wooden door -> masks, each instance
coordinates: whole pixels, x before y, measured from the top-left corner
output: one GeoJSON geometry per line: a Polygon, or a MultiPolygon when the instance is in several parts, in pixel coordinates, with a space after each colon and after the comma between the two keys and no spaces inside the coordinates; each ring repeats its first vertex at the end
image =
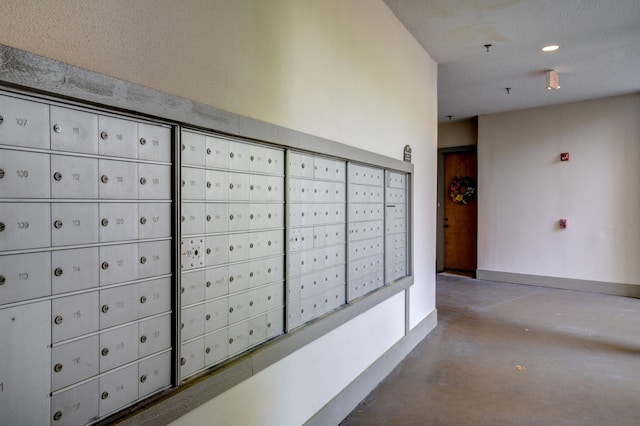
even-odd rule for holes
{"type": "MultiPolygon", "coordinates": [[[[468,271],[475,272],[477,265],[477,193],[465,205],[461,202],[455,203],[450,195],[452,182],[455,177],[471,177],[477,183],[477,156],[475,151],[444,153],[444,224],[444,270],[468,271]]],[[[463,186],[461,193],[466,189],[463,186]]]]}

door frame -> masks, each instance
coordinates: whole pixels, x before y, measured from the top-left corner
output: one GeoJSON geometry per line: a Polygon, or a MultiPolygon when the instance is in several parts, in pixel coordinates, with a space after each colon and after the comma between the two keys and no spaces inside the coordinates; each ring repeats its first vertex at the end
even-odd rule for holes
{"type": "Polygon", "coordinates": [[[444,271],[444,257],[445,253],[444,244],[444,230],[443,226],[444,222],[444,202],[446,194],[445,193],[444,170],[444,156],[451,153],[476,152],[477,156],[477,145],[468,145],[464,146],[443,148],[438,148],[437,181],[437,202],[436,225],[436,272],[439,273],[444,271]]]}

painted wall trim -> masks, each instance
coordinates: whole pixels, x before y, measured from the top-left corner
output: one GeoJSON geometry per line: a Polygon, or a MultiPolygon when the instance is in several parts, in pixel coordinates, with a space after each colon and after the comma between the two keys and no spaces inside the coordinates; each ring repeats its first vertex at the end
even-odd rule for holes
{"type": "Polygon", "coordinates": [[[556,277],[525,274],[497,271],[479,270],[477,272],[477,278],[482,280],[521,284],[562,289],[582,291],[629,297],[640,298],[640,285],[597,281],[556,277]]]}
{"type": "Polygon", "coordinates": [[[388,350],[311,418],[306,422],[304,426],[314,426],[337,425],[372,391],[376,388],[381,381],[390,374],[393,370],[437,325],[437,310],[434,310],[427,316],[406,335],[388,350]]]}

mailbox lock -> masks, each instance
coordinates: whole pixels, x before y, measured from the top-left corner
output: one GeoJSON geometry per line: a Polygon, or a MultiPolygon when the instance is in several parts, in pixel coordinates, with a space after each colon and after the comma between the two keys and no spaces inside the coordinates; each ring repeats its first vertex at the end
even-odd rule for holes
{"type": "Polygon", "coordinates": [[[211,221],[212,218],[211,215],[207,215],[206,219],[207,221],[211,221]]]}
{"type": "Polygon", "coordinates": [[[184,329],[184,323],[181,323],[181,329],[184,329]]]}
{"type": "Polygon", "coordinates": [[[55,421],[57,421],[61,419],[62,417],[62,413],[61,411],[58,411],[54,414],[53,419],[55,421]]]}
{"type": "Polygon", "coordinates": [[[0,125],[3,124],[4,119],[0,114],[0,125]]]}
{"type": "Polygon", "coordinates": [[[206,254],[211,254],[211,249],[209,248],[206,249],[206,254]]]}
{"type": "Polygon", "coordinates": [[[148,338],[144,335],[140,337],[140,341],[141,343],[145,343],[147,339],[148,338]]]}
{"type": "Polygon", "coordinates": [[[109,310],[109,306],[105,304],[101,307],[101,311],[104,313],[107,313],[109,310]]]}
{"type": "Polygon", "coordinates": [[[232,213],[229,218],[231,220],[235,219],[234,218],[234,216],[232,213]]]}
{"type": "Polygon", "coordinates": [[[254,304],[254,302],[252,301],[250,301],[249,306],[253,306],[254,304]]]}
{"type": "Polygon", "coordinates": [[[230,344],[234,343],[233,342],[233,338],[230,338],[229,341],[230,344]]]}
{"type": "Polygon", "coordinates": [[[4,169],[0,169],[0,179],[4,177],[5,175],[4,169]]]}
{"type": "Polygon", "coordinates": [[[58,372],[62,371],[63,367],[63,365],[59,363],[57,363],[54,367],[54,371],[57,372],[58,372]]]}
{"type": "Polygon", "coordinates": [[[103,348],[101,352],[102,356],[107,356],[109,352],[109,349],[107,348],[103,348]]]}
{"type": "Polygon", "coordinates": [[[211,319],[211,315],[209,314],[207,314],[205,319],[208,321],[211,319]]]}
{"type": "Polygon", "coordinates": [[[53,127],[54,132],[59,133],[62,131],[62,125],[58,124],[55,124],[53,127]]]}
{"type": "Polygon", "coordinates": [[[268,186],[268,191],[271,191],[272,190],[272,186],[268,186]]]}
{"type": "Polygon", "coordinates": [[[181,144],[181,149],[183,152],[186,148],[184,144],[181,144]]]}
{"type": "Polygon", "coordinates": [[[146,381],[146,375],[142,375],[140,378],[140,382],[143,383],[146,381]]]}
{"type": "Polygon", "coordinates": [[[250,219],[253,220],[254,218],[254,214],[250,214],[250,219]]]}
{"type": "Polygon", "coordinates": [[[234,246],[233,245],[229,247],[229,250],[232,251],[234,250],[234,246]]]}
{"type": "Polygon", "coordinates": [[[232,151],[230,154],[230,158],[234,158],[234,154],[232,151]]]}
{"type": "Polygon", "coordinates": [[[269,328],[271,327],[271,323],[269,322],[267,325],[268,329],[269,328]]]}
{"type": "Polygon", "coordinates": [[[142,256],[140,259],[140,263],[143,264],[145,264],[147,260],[145,256],[142,256]]]}
{"type": "Polygon", "coordinates": [[[254,331],[253,333],[253,330],[250,330],[249,333],[249,335],[253,335],[254,331]]]}
{"type": "Polygon", "coordinates": [[[108,392],[104,391],[106,392],[104,392],[101,394],[101,398],[102,400],[106,400],[107,399],[109,395],[108,392]]]}
{"type": "Polygon", "coordinates": [[[230,313],[233,313],[234,310],[233,307],[230,307],[229,310],[230,313]]]}
{"type": "Polygon", "coordinates": [[[208,181],[206,184],[207,188],[211,188],[212,185],[211,182],[208,181]]]}
{"type": "Polygon", "coordinates": [[[250,243],[250,247],[251,249],[254,248],[254,243],[250,243]]]}
{"type": "Polygon", "coordinates": [[[186,360],[183,356],[180,360],[180,365],[182,365],[182,366],[186,364],[186,360]]]}
{"type": "Polygon", "coordinates": [[[144,146],[146,143],[146,139],[144,138],[140,138],[139,143],[144,146]]]}
{"type": "Polygon", "coordinates": [[[271,244],[271,241],[268,241],[268,246],[271,246],[272,242],[271,244]]]}
{"type": "Polygon", "coordinates": [[[232,182],[229,186],[230,189],[233,189],[234,188],[234,184],[232,182]]]}
{"type": "Polygon", "coordinates": [[[55,317],[54,322],[54,323],[58,325],[62,323],[63,321],[63,317],[59,315],[55,317]]]}
{"type": "Polygon", "coordinates": [[[59,267],[54,270],[54,275],[57,277],[61,276],[63,273],[63,269],[59,267]]]}
{"type": "Polygon", "coordinates": [[[254,161],[254,157],[252,154],[250,157],[250,161],[254,161]]]}
{"type": "Polygon", "coordinates": [[[147,299],[147,297],[145,296],[141,296],[140,301],[141,305],[142,304],[146,303],[147,299]]]}
{"type": "Polygon", "coordinates": [[[1,275],[0,276],[0,285],[4,285],[6,281],[5,277],[1,275]]]}
{"type": "Polygon", "coordinates": [[[140,179],[140,183],[141,185],[145,185],[147,181],[146,182],[146,178],[142,177],[140,179]]]}
{"type": "Polygon", "coordinates": [[[268,160],[269,165],[270,164],[272,163],[272,159],[270,157],[268,160]]]}
{"type": "Polygon", "coordinates": [[[268,270],[268,273],[271,273],[272,269],[270,268],[268,268],[267,272],[268,270]]]}
{"type": "Polygon", "coordinates": [[[232,276],[229,277],[229,282],[233,282],[234,281],[234,277],[232,276]]]}
{"type": "Polygon", "coordinates": [[[60,229],[63,225],[62,221],[58,220],[57,219],[54,223],[54,227],[57,229],[60,229]]]}
{"type": "Polygon", "coordinates": [[[185,292],[185,288],[183,287],[181,287],[181,293],[184,293],[185,292]]]}
{"type": "Polygon", "coordinates": [[[109,179],[107,175],[102,175],[101,178],[100,178],[103,183],[107,183],[109,179]]]}
{"type": "Polygon", "coordinates": [[[306,167],[304,162],[303,164],[302,162],[301,167],[303,169],[306,167]]]}
{"type": "Polygon", "coordinates": [[[59,172],[55,172],[53,176],[54,180],[59,181],[63,180],[62,179],[62,174],[59,172]]]}
{"type": "Polygon", "coordinates": [[[183,180],[181,180],[181,186],[184,187],[185,185],[185,181],[183,180]]]}
{"type": "Polygon", "coordinates": [[[252,272],[250,272],[249,276],[252,278],[254,275],[254,273],[252,272]]]}
{"type": "Polygon", "coordinates": [[[100,137],[103,141],[104,140],[108,139],[108,133],[105,131],[103,131],[100,133],[100,137]]]}
{"type": "Polygon", "coordinates": [[[140,223],[143,225],[146,224],[147,221],[145,217],[141,217],[140,219],[140,223]]]}
{"type": "Polygon", "coordinates": [[[268,218],[271,219],[272,218],[272,214],[270,213],[268,213],[268,218]]]}
{"type": "Polygon", "coordinates": [[[0,223],[0,232],[4,231],[5,229],[5,224],[1,222],[0,223]]]}
{"type": "Polygon", "coordinates": [[[109,266],[108,262],[104,262],[101,264],[101,268],[104,270],[106,270],[110,267],[109,266]]]}
{"type": "Polygon", "coordinates": [[[205,353],[208,354],[211,352],[211,348],[209,347],[208,346],[205,350],[205,353]]]}
{"type": "Polygon", "coordinates": [[[211,151],[210,147],[209,149],[208,147],[206,151],[207,155],[210,155],[212,151],[211,151]]]}
{"type": "Polygon", "coordinates": [[[211,282],[209,281],[206,282],[206,286],[208,289],[211,285],[211,282]]]}
{"type": "Polygon", "coordinates": [[[250,185],[250,189],[251,191],[254,190],[254,185],[250,185]]]}
{"type": "Polygon", "coordinates": [[[101,225],[107,227],[109,223],[108,219],[104,218],[101,221],[101,225]]]}

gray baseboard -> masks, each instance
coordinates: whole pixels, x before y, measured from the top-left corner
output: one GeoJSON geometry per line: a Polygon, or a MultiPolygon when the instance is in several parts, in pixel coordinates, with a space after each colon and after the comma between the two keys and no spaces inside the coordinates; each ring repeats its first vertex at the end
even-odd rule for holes
{"type": "Polygon", "coordinates": [[[399,341],[370,366],[312,417],[306,422],[304,426],[315,426],[338,425],[385,377],[389,375],[396,366],[437,326],[437,310],[434,310],[399,341]]]}
{"type": "Polygon", "coordinates": [[[477,270],[477,279],[492,281],[539,286],[546,287],[581,291],[613,295],[640,298],[640,285],[586,280],[525,274],[496,271],[480,270],[477,270]]]}

